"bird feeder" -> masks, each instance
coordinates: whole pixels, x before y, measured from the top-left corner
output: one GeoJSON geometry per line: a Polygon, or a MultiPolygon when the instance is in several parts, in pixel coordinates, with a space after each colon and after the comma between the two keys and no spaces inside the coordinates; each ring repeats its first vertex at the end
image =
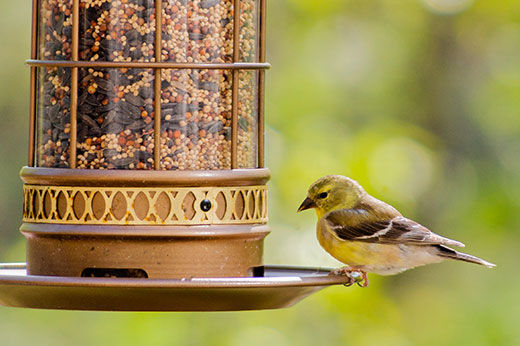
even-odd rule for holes
{"type": "Polygon", "coordinates": [[[31,69],[29,160],[21,172],[24,187],[23,222],[20,230],[27,240],[27,262],[24,276],[20,276],[20,266],[4,266],[0,293],[10,297],[1,299],[6,305],[55,308],[126,310],[216,310],[278,307],[290,305],[311,292],[330,284],[347,282],[346,278],[328,277],[324,272],[263,267],[263,240],[268,233],[267,196],[268,169],[264,167],[264,72],[270,65],[265,62],[265,0],[33,0],[32,56],[28,63],[31,69]],[[256,288],[253,295],[232,304],[233,294],[249,286],[256,288]],[[183,292],[173,301],[153,295],[161,287],[168,292],[183,292]],[[34,303],[34,291],[47,286],[47,303],[34,303]],[[285,289],[282,300],[266,299],[270,295],[276,295],[276,287],[285,289]],[[125,303],[125,294],[133,291],[142,297],[125,303]],[[83,300],[79,292],[89,295],[90,302],[83,300]],[[247,303],[255,295],[264,299],[247,303]],[[15,294],[5,287],[18,288],[15,294]],[[114,292],[124,296],[120,302],[114,292]],[[93,292],[98,285],[105,290],[93,292]],[[299,279],[292,283],[287,277],[299,279]]]}

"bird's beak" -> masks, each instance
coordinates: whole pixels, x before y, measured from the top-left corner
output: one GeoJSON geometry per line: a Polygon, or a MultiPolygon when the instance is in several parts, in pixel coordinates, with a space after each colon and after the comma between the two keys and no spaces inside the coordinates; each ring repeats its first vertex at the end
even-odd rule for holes
{"type": "Polygon", "coordinates": [[[298,209],[297,211],[299,212],[307,209],[314,208],[317,206],[313,200],[307,197],[302,203],[298,209]]]}

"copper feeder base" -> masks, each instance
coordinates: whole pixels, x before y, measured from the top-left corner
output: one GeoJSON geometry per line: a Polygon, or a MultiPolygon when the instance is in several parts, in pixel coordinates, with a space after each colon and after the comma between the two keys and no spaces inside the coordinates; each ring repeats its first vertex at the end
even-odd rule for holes
{"type": "Polygon", "coordinates": [[[75,277],[116,277],[162,279],[187,279],[193,277],[252,277],[263,264],[263,242],[270,229],[264,225],[203,225],[186,227],[164,226],[108,226],[23,224],[21,230],[27,240],[27,271],[28,275],[75,277]]]}
{"type": "Polygon", "coordinates": [[[133,171],[61,169],[24,167],[20,173],[24,183],[24,209],[21,231],[27,240],[27,271],[28,275],[74,277],[116,277],[162,279],[188,279],[192,277],[254,277],[263,263],[263,241],[269,232],[267,212],[267,182],[270,172],[266,169],[240,169],[224,171],[133,171]]]}
{"type": "Polygon", "coordinates": [[[274,309],[289,307],[313,293],[331,285],[346,284],[349,278],[339,275],[330,275],[330,270],[294,267],[266,266],[262,277],[237,278],[195,278],[184,280],[166,279],[100,278],[47,276],[27,275],[25,264],[16,264],[0,264],[0,304],[4,306],[49,309],[116,311],[228,311],[274,309]]]}

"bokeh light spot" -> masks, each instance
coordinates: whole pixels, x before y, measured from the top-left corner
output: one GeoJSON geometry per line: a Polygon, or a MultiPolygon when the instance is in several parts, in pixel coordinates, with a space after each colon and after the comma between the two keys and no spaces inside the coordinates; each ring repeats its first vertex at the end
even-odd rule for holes
{"type": "Polygon", "coordinates": [[[429,10],[437,14],[448,15],[456,14],[462,12],[467,9],[473,4],[473,0],[421,0],[421,3],[429,10]]]}
{"type": "Polygon", "coordinates": [[[271,345],[277,345],[282,346],[291,344],[287,338],[281,333],[277,330],[273,328],[265,326],[252,326],[244,328],[237,330],[235,341],[231,345],[246,345],[250,346],[271,345]]]}
{"type": "Polygon", "coordinates": [[[404,137],[395,137],[385,141],[375,148],[368,160],[368,173],[372,186],[379,191],[388,191],[395,199],[407,201],[414,200],[422,194],[431,186],[435,172],[435,161],[432,153],[420,143],[404,137]]]}

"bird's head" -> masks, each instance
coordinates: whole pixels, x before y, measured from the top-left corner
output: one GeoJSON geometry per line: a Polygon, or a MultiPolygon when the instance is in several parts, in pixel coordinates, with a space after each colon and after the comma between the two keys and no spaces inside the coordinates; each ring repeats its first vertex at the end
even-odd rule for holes
{"type": "Polygon", "coordinates": [[[347,177],[339,175],[328,175],[319,179],[310,186],[308,192],[307,197],[297,210],[300,211],[312,208],[315,208],[319,219],[320,218],[327,213],[337,209],[349,209],[355,207],[365,193],[364,189],[355,181],[347,177]]]}

